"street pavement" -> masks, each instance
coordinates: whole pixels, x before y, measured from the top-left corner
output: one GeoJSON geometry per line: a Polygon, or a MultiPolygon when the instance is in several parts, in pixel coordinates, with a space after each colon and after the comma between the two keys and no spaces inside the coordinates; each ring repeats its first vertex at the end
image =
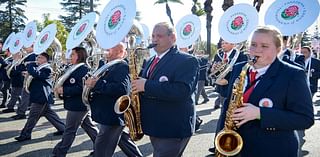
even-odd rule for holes
{"type": "MultiPolygon", "coordinates": [[[[10,117],[16,114],[14,113],[0,113],[0,157],[50,157],[53,147],[61,140],[61,136],[54,136],[51,134],[57,130],[44,118],[42,117],[37,124],[32,133],[32,140],[21,142],[15,142],[14,137],[18,136],[21,129],[24,125],[27,119],[19,120],[12,120],[10,117]]],[[[204,120],[200,128],[192,137],[184,153],[184,157],[209,157],[210,153],[207,149],[213,146],[213,139],[215,132],[216,124],[221,110],[214,110],[213,105],[217,95],[213,91],[212,87],[206,87],[206,90],[209,95],[210,101],[205,104],[199,105],[196,106],[198,115],[204,120]]],[[[315,123],[311,128],[306,131],[306,135],[305,137],[306,141],[303,147],[303,153],[305,157],[319,157],[320,155],[320,99],[320,93],[318,93],[314,96],[315,118],[315,123]]],[[[92,143],[82,128],[80,128],[69,152],[67,156],[70,157],[77,157],[88,156],[92,150],[92,143]]],[[[144,135],[144,138],[136,143],[139,147],[144,156],[151,157],[152,155],[152,147],[148,137],[144,135]]],[[[63,107],[61,100],[56,102],[53,108],[64,121],[67,113],[66,112],[63,107]]],[[[126,157],[118,146],[113,157],[126,157]]],[[[202,98],[198,101],[201,102],[202,98]]]]}

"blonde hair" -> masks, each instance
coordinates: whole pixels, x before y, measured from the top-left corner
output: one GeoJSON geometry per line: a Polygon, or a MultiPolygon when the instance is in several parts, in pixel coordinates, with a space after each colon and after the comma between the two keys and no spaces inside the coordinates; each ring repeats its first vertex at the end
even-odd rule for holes
{"type": "Polygon", "coordinates": [[[273,40],[275,45],[276,45],[277,48],[281,48],[283,43],[282,42],[282,35],[278,29],[276,27],[272,26],[268,25],[270,26],[259,26],[253,33],[253,34],[256,33],[264,33],[272,35],[273,40]]]}

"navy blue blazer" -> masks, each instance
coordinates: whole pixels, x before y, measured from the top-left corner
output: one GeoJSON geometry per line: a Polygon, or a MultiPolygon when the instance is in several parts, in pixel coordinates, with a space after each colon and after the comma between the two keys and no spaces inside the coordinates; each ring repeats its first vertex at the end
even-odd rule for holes
{"type": "Polygon", "coordinates": [[[21,88],[23,87],[24,77],[22,74],[22,73],[24,66],[25,65],[20,64],[13,68],[10,74],[11,80],[10,78],[11,84],[11,86],[14,87],[21,87],[21,88]]]}
{"type": "Polygon", "coordinates": [[[89,69],[88,68],[86,65],[82,65],[74,71],[71,74],[65,81],[63,84],[63,95],[62,99],[64,100],[64,107],[66,110],[73,111],[86,111],[89,109],[83,104],[82,99],[83,81],[82,79],[87,73],[89,69]]]}
{"type": "Polygon", "coordinates": [[[27,70],[28,72],[33,78],[31,82],[29,87],[30,95],[30,103],[47,104],[52,104],[54,103],[53,99],[52,90],[52,84],[51,75],[52,71],[51,67],[45,67],[39,70],[37,68],[38,66],[34,63],[32,63],[27,65],[27,70]]]}
{"type": "Polygon", "coordinates": [[[6,67],[11,63],[8,62],[12,62],[12,59],[9,59],[7,62],[1,55],[0,57],[0,65],[1,63],[0,70],[0,80],[6,81],[10,81],[9,76],[8,78],[7,74],[6,70],[7,71],[6,67]]]}
{"type": "Polygon", "coordinates": [[[199,62],[200,66],[199,71],[199,80],[205,81],[206,79],[207,81],[207,75],[208,63],[208,59],[204,57],[200,57],[198,58],[197,58],[199,62]]]}
{"type": "MultiPolygon", "coordinates": [[[[199,64],[196,58],[188,54],[178,51],[176,47],[172,47],[167,54],[163,56],[156,66],[152,74],[147,80],[145,84],[145,91],[140,94],[141,98],[141,119],[143,132],[147,135],[160,138],[182,138],[189,137],[194,133],[195,119],[194,92],[196,88],[197,80],[197,75],[199,68],[199,64]]],[[[145,67],[142,72],[142,77],[147,79],[147,72],[155,56],[146,61],[145,67]]]]}
{"type": "MultiPolygon", "coordinates": [[[[311,60],[311,68],[310,66],[311,73],[311,77],[309,79],[310,83],[310,87],[311,93],[315,93],[317,92],[318,84],[318,80],[320,77],[320,60],[312,57],[311,60]]],[[[308,64],[307,67],[308,69],[308,64]]],[[[306,70],[308,70],[307,68],[306,70]]]]}
{"type": "MultiPolygon", "coordinates": [[[[240,153],[242,157],[268,157],[272,156],[281,157],[296,157],[297,155],[298,144],[297,139],[294,135],[294,130],[301,130],[309,128],[313,125],[314,119],[311,95],[306,80],[306,76],[303,70],[287,63],[281,61],[277,58],[270,66],[268,70],[257,84],[249,98],[248,102],[256,106],[260,105],[258,102],[264,98],[271,100],[273,105],[271,108],[265,107],[260,107],[261,120],[252,120],[242,125],[237,131],[243,139],[243,147],[240,153]]],[[[232,90],[232,84],[239,75],[245,63],[240,63],[235,66],[231,75],[228,91],[228,96],[221,115],[222,123],[220,123],[220,128],[223,128],[227,107],[229,103],[232,90]]]]}
{"type": "Polygon", "coordinates": [[[121,96],[128,94],[130,86],[130,81],[129,86],[124,84],[128,84],[129,73],[129,68],[127,63],[119,63],[110,67],[104,75],[97,82],[95,86],[92,90],[92,97],[89,99],[92,115],[93,120],[101,124],[108,125],[119,125],[123,126],[125,125],[124,121],[123,114],[119,114],[115,113],[114,108],[116,100],[121,96]]]}
{"type": "MultiPolygon", "coordinates": [[[[226,85],[216,85],[217,89],[217,91],[221,96],[226,97],[227,95],[228,84],[226,85]]],[[[241,51],[236,61],[236,63],[243,62],[243,61],[247,61],[248,59],[248,57],[242,52],[241,51]]],[[[219,51],[218,54],[216,54],[214,58],[214,62],[221,62],[223,58],[224,53],[223,51],[219,51]]],[[[228,59],[228,63],[230,63],[236,53],[236,50],[233,50],[229,56],[228,59]]],[[[230,71],[225,77],[226,80],[229,80],[230,76],[230,72],[231,73],[230,71]]]]}
{"type": "Polygon", "coordinates": [[[290,60],[291,55],[294,53],[291,49],[286,49],[283,55],[282,60],[288,63],[299,67],[304,69],[305,65],[305,59],[304,55],[300,54],[294,54],[296,55],[294,61],[290,60]]]}

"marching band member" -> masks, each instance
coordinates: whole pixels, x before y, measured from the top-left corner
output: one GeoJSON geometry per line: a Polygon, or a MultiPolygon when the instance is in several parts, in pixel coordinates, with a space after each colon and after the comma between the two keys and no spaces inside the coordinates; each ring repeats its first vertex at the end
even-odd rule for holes
{"type": "MultiPolygon", "coordinates": [[[[19,101],[21,94],[23,86],[23,82],[24,78],[22,75],[23,66],[20,64],[21,65],[17,65],[14,67],[12,67],[12,69],[9,75],[10,75],[11,91],[11,97],[7,105],[7,109],[3,110],[4,113],[13,112],[14,112],[14,107],[17,101],[20,103],[19,101]]],[[[12,54],[13,58],[12,66],[22,58],[21,53],[12,54]]]]}
{"type": "MultiPolygon", "coordinates": [[[[276,28],[266,26],[260,27],[255,30],[251,39],[249,51],[250,57],[257,57],[256,64],[251,65],[247,72],[246,83],[244,83],[245,90],[243,96],[243,103],[242,107],[236,109],[231,116],[233,120],[238,128],[236,131],[240,134],[243,140],[243,147],[239,155],[246,157],[254,156],[265,157],[275,156],[284,157],[296,157],[298,149],[298,141],[294,134],[294,130],[301,130],[306,129],[312,126],[314,122],[312,102],[304,71],[297,67],[280,61],[277,56],[281,49],[281,34],[276,28]]],[[[222,121],[225,121],[227,106],[229,105],[232,87],[233,83],[239,75],[245,63],[241,63],[234,66],[229,82],[228,94],[228,98],[225,103],[225,108],[220,117],[222,121]]]]}
{"type": "MultiPolygon", "coordinates": [[[[17,111],[15,112],[18,114],[11,117],[16,120],[21,119],[25,119],[26,117],[26,112],[27,110],[30,105],[30,95],[26,90],[24,87],[22,90],[21,96],[21,100],[19,104],[18,105],[17,111]]],[[[37,55],[33,53],[33,45],[31,46],[25,49],[25,50],[29,56],[23,61],[25,62],[29,62],[36,61],[36,59],[37,55]]],[[[22,73],[26,80],[26,74],[27,72],[26,65],[22,64],[23,68],[22,73]]]]}
{"type": "MultiPolygon", "coordinates": [[[[100,79],[94,78],[90,78],[85,81],[86,85],[93,88],[92,90],[93,94],[90,102],[92,117],[94,121],[100,124],[99,132],[97,138],[96,136],[94,151],[94,156],[99,157],[111,157],[114,153],[117,143],[126,155],[130,156],[142,156],[142,155],[138,148],[130,138],[129,140],[129,135],[123,131],[125,124],[123,114],[120,115],[114,112],[114,106],[116,101],[120,96],[128,94],[129,87],[125,85],[128,80],[129,76],[129,69],[128,64],[124,63],[120,63],[112,66],[109,69],[100,79]]],[[[116,59],[124,59],[126,53],[123,42],[121,43],[108,50],[110,51],[106,55],[107,61],[112,61],[116,59]]]]}
{"type": "Polygon", "coordinates": [[[51,88],[52,88],[50,76],[53,70],[50,68],[50,64],[48,64],[49,55],[44,52],[37,56],[37,62],[38,66],[34,63],[27,64],[27,68],[28,72],[33,78],[30,84],[29,90],[30,92],[30,98],[31,106],[29,116],[26,123],[19,136],[14,138],[19,142],[23,141],[30,140],[32,131],[41,116],[45,116],[46,118],[58,131],[52,135],[62,135],[64,131],[65,127],[64,123],[61,120],[57,114],[51,109],[51,105],[54,103],[51,88]]]}
{"type": "Polygon", "coordinates": [[[65,157],[73,142],[75,138],[78,129],[80,125],[85,131],[93,142],[93,144],[98,133],[98,128],[94,125],[91,117],[91,113],[89,112],[89,108],[83,104],[82,99],[82,94],[83,82],[82,78],[87,74],[88,68],[85,63],[87,57],[87,53],[85,49],[81,47],[76,47],[72,49],[71,58],[71,64],[75,66],[78,64],[83,64],[72,72],[72,73],[66,80],[63,84],[63,87],[59,87],[55,90],[61,97],[64,101],[64,107],[67,111],[66,121],[66,125],[65,130],[63,134],[62,139],[54,148],[53,152],[54,156],[59,157],[65,157]]]}
{"type": "Polygon", "coordinates": [[[179,52],[179,51],[175,45],[176,39],[176,35],[173,28],[166,22],[155,24],[152,35],[152,43],[157,44],[154,48],[157,54],[146,62],[146,66],[142,73],[142,77],[137,80],[132,80],[133,92],[140,92],[141,96],[141,119],[143,132],[150,137],[151,142],[154,151],[153,154],[154,157],[170,156],[182,156],[183,153],[195,129],[195,109],[193,95],[196,89],[197,79],[197,74],[199,69],[199,65],[196,58],[188,54],[179,52]]]}
{"type": "Polygon", "coordinates": [[[202,55],[204,55],[204,51],[203,50],[201,51],[196,52],[197,58],[199,62],[200,66],[199,71],[199,76],[197,85],[197,89],[195,97],[195,101],[196,105],[199,104],[198,101],[201,93],[204,100],[200,104],[204,104],[208,102],[209,100],[209,99],[207,95],[204,86],[205,88],[205,83],[207,79],[208,60],[207,58],[202,55]]]}
{"type": "Polygon", "coordinates": [[[307,80],[309,81],[309,85],[311,92],[312,96],[311,94],[312,98],[317,91],[318,85],[318,80],[320,77],[320,60],[316,58],[313,57],[312,54],[311,48],[307,46],[305,46],[301,48],[301,53],[304,55],[305,59],[305,68],[304,68],[306,72],[307,76],[307,80]]]}
{"type": "MultiPolygon", "coordinates": [[[[219,51],[215,56],[213,61],[213,65],[211,69],[211,72],[213,72],[215,67],[214,64],[216,62],[225,62],[229,64],[234,58],[236,53],[235,44],[222,40],[221,43],[221,50],[223,51],[219,51]]],[[[217,81],[216,84],[217,92],[219,95],[218,100],[217,98],[214,105],[214,109],[217,109],[224,105],[223,104],[226,98],[228,85],[228,80],[230,76],[230,73],[229,73],[222,79],[217,81]]],[[[247,57],[242,53],[244,52],[240,52],[238,58],[235,58],[236,60],[235,64],[236,63],[240,62],[248,60],[247,59],[247,57]]]]}
{"type": "Polygon", "coordinates": [[[278,54],[279,58],[284,61],[290,64],[303,68],[305,67],[305,59],[304,55],[298,54],[294,52],[294,51],[289,48],[290,43],[288,39],[290,38],[287,36],[283,36],[283,48],[282,52],[278,54]]]}
{"type": "MultiPolygon", "coordinates": [[[[11,64],[12,60],[12,58],[8,58],[12,55],[11,54],[8,47],[8,49],[5,51],[5,55],[7,58],[1,61],[2,66],[1,67],[0,72],[2,80],[1,90],[2,94],[2,102],[0,106],[0,108],[4,108],[6,107],[6,103],[8,98],[8,94],[10,87],[10,80],[8,76],[7,75],[7,71],[6,73],[9,64],[11,64]]],[[[10,113],[15,111],[9,110],[10,113]]],[[[8,112],[4,112],[4,113],[8,113],[8,112]]]]}

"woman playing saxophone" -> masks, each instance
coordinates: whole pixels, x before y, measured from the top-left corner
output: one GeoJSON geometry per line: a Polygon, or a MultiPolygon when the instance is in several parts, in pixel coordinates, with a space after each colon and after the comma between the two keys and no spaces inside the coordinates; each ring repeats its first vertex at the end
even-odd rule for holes
{"type": "MultiPolygon", "coordinates": [[[[243,89],[243,99],[238,101],[238,106],[233,112],[229,113],[225,110],[229,107],[225,106],[220,117],[220,127],[223,128],[223,122],[227,123],[227,119],[231,119],[237,129],[236,132],[243,138],[243,147],[239,154],[243,157],[268,157],[272,156],[281,157],[297,157],[298,141],[294,134],[294,130],[299,130],[306,129],[312,126],[314,122],[313,116],[313,111],[311,95],[306,80],[305,75],[303,70],[284,63],[277,58],[277,54],[281,51],[282,36],[278,30],[272,27],[259,27],[254,31],[249,48],[249,53],[251,57],[256,56],[257,59],[255,64],[249,66],[246,74],[243,89]]],[[[235,82],[246,63],[239,63],[233,69],[229,82],[235,82]]],[[[231,92],[233,88],[230,84],[227,99],[224,105],[230,105],[233,99],[231,92]]]]}

